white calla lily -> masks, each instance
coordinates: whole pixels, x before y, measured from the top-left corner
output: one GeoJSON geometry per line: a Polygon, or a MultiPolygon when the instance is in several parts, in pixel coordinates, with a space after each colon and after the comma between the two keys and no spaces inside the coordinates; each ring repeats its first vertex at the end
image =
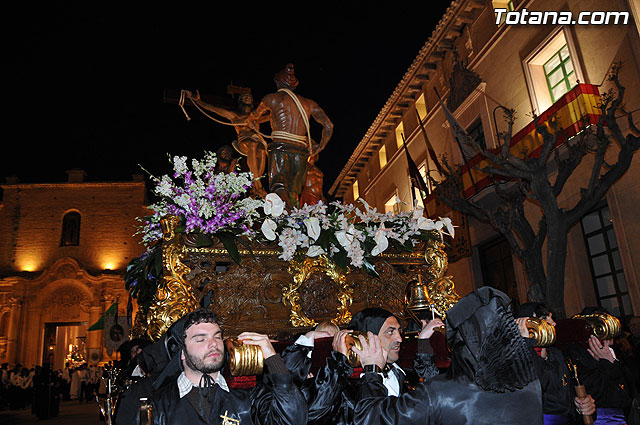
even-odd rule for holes
{"type": "Polygon", "coordinates": [[[320,228],[320,223],[318,218],[316,217],[310,217],[308,218],[303,220],[304,224],[306,225],[307,231],[308,236],[314,240],[314,241],[317,240],[320,234],[321,229],[320,228]]]}
{"type": "Polygon", "coordinates": [[[349,247],[353,242],[355,238],[355,229],[353,225],[350,225],[346,231],[342,231],[335,232],[336,238],[341,245],[345,248],[349,247]]]}
{"type": "Polygon", "coordinates": [[[277,224],[272,220],[268,218],[266,218],[263,222],[261,228],[262,232],[267,239],[271,241],[275,240],[276,238],[276,234],[275,232],[277,228],[277,224]]]}
{"type": "Polygon", "coordinates": [[[320,255],[325,254],[325,253],[324,249],[319,246],[315,245],[311,245],[313,246],[310,246],[307,252],[307,256],[311,257],[315,257],[320,255]]]}
{"type": "Polygon", "coordinates": [[[371,253],[372,256],[376,256],[380,254],[385,251],[388,247],[388,240],[385,233],[386,229],[382,225],[376,232],[374,238],[376,245],[372,250],[371,253]]]}
{"type": "Polygon", "coordinates": [[[277,194],[273,193],[266,194],[264,206],[264,211],[266,215],[272,215],[273,217],[277,217],[281,215],[284,210],[285,204],[282,200],[277,194]]]}
{"type": "Polygon", "coordinates": [[[441,218],[440,216],[440,219],[443,223],[447,230],[447,234],[453,238],[455,234],[455,230],[450,218],[449,217],[441,218]]]}
{"type": "Polygon", "coordinates": [[[419,218],[418,219],[418,228],[421,230],[438,230],[442,227],[440,226],[439,228],[435,221],[425,217],[421,217],[419,218]]]}

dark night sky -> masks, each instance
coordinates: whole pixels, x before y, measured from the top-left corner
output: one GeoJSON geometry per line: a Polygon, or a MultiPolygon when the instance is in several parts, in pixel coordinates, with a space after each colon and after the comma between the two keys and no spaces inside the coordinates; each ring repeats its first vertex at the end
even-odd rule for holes
{"type": "Polygon", "coordinates": [[[228,7],[161,9],[156,2],[149,9],[106,3],[108,9],[100,9],[92,2],[71,6],[64,2],[49,2],[42,5],[12,6],[17,9],[4,12],[9,34],[5,40],[5,106],[3,146],[0,167],[0,179],[16,174],[22,182],[63,182],[69,168],[85,168],[89,181],[129,180],[132,173],[140,172],[139,164],[157,175],[169,172],[166,153],[199,157],[205,149],[213,150],[234,139],[234,130],[208,120],[195,109],[188,110],[192,120],[188,122],[177,105],[163,103],[163,88],[199,90],[203,93],[222,96],[230,82],[251,87],[256,100],[274,90],[272,76],[289,62],[294,64],[300,84],[295,92],[318,102],[335,124],[334,135],[318,164],[325,173],[325,185],[328,189],[427,39],[450,1],[438,0],[416,7],[401,2],[401,10],[393,5],[376,8],[365,2],[319,3],[314,8],[301,3],[258,8],[236,3],[228,7]]]}

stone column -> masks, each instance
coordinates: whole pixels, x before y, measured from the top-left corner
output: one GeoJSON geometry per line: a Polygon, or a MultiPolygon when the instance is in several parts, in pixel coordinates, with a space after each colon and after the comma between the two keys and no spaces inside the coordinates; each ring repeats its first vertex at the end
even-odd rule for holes
{"type": "Polygon", "coordinates": [[[29,367],[41,364],[41,359],[43,347],[42,342],[43,331],[42,314],[41,309],[32,302],[25,306],[26,315],[23,328],[20,337],[22,341],[22,349],[21,356],[24,366],[29,367]]]}
{"type": "Polygon", "coordinates": [[[17,363],[18,353],[18,340],[22,323],[21,324],[22,301],[16,300],[11,303],[8,322],[6,361],[12,364],[17,363]]]}

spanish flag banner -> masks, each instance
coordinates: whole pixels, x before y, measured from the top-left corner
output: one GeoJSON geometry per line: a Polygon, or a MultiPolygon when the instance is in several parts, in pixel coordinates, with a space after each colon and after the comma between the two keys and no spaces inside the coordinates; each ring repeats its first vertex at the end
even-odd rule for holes
{"type": "MultiPolygon", "coordinates": [[[[586,118],[590,126],[597,123],[601,115],[601,102],[598,87],[590,84],[579,84],[570,91],[540,115],[539,122],[553,132],[549,122],[555,115],[559,132],[556,147],[561,145],[581,131],[583,126],[582,119],[586,118]]],[[[462,174],[463,192],[467,199],[492,184],[491,177],[479,170],[491,165],[483,154],[476,154],[463,165],[462,174]]],[[[523,158],[525,152],[530,157],[535,157],[539,155],[543,144],[542,136],[536,132],[536,125],[533,121],[512,136],[510,147],[511,153],[523,158]]],[[[432,193],[427,199],[428,211],[436,211],[436,193],[432,193]]],[[[498,153],[501,148],[495,148],[493,152],[498,153]]]]}

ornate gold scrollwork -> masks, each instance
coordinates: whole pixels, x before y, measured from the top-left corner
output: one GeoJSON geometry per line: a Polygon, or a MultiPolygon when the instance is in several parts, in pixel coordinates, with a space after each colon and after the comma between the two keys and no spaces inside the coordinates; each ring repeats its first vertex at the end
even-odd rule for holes
{"type": "Polygon", "coordinates": [[[425,258],[427,265],[426,273],[427,275],[427,289],[429,297],[434,306],[434,310],[443,320],[446,316],[446,311],[458,302],[460,297],[455,291],[455,286],[451,276],[445,276],[448,266],[448,259],[444,249],[445,245],[441,241],[438,233],[434,232],[435,238],[428,242],[425,251],[425,258]]]}
{"type": "Polygon", "coordinates": [[[595,312],[597,313],[582,315],[574,315],[573,318],[585,320],[592,328],[593,335],[602,340],[613,339],[621,333],[621,323],[617,318],[606,313],[600,312],[595,312]]]}
{"type": "Polygon", "coordinates": [[[175,239],[175,230],[180,223],[180,218],[174,215],[170,215],[161,219],[161,227],[163,234],[163,241],[169,241],[175,239]]]}
{"type": "Polygon", "coordinates": [[[529,317],[526,321],[526,326],[529,334],[529,338],[532,338],[535,342],[535,347],[546,347],[551,346],[555,343],[556,339],[555,327],[551,325],[541,318],[529,317]]]}
{"type": "Polygon", "coordinates": [[[200,307],[199,298],[185,277],[191,271],[182,261],[186,253],[184,245],[174,240],[176,236],[175,230],[179,223],[178,217],[169,216],[162,219],[161,224],[163,232],[163,266],[164,270],[163,283],[158,289],[147,315],[147,333],[154,341],[165,333],[172,324],[184,315],[200,307]]]}
{"type": "Polygon", "coordinates": [[[295,327],[306,327],[318,325],[316,321],[307,317],[300,306],[300,300],[299,289],[312,273],[319,271],[325,273],[338,287],[338,310],[336,316],[330,321],[337,325],[348,323],[352,317],[349,307],[352,302],[353,288],[347,283],[346,278],[348,271],[345,273],[332,261],[325,255],[313,258],[306,257],[293,259],[290,264],[288,271],[293,277],[293,285],[282,287],[283,303],[291,305],[290,322],[295,327]]]}

